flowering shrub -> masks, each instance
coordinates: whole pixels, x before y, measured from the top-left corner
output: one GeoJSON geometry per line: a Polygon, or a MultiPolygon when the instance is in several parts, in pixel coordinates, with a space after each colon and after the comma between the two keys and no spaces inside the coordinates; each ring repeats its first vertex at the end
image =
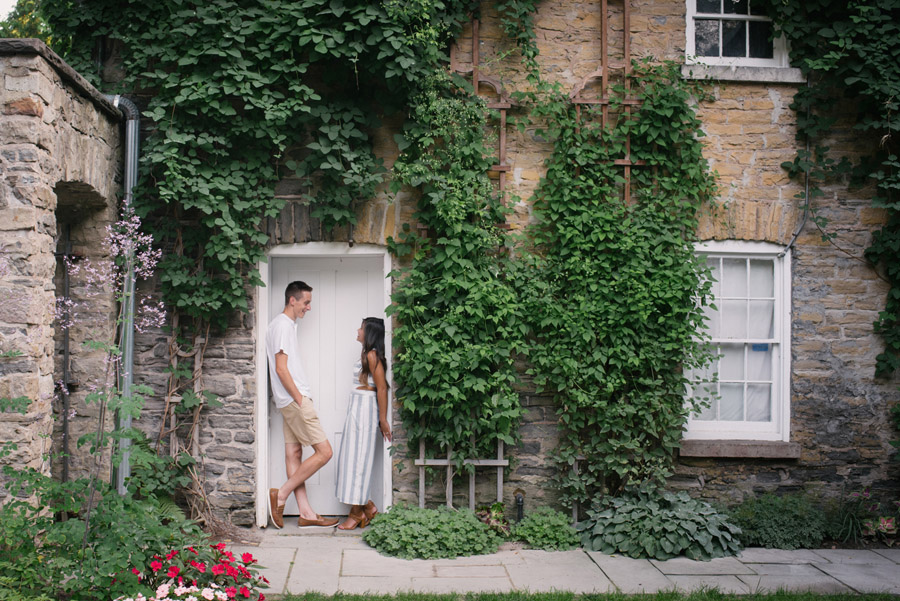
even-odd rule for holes
{"type": "Polygon", "coordinates": [[[131,597],[118,597],[119,601],[160,601],[180,599],[196,601],[222,601],[251,599],[255,601],[263,601],[266,597],[257,589],[267,588],[268,580],[251,567],[257,560],[249,553],[243,553],[238,560],[223,542],[198,549],[192,546],[171,550],[163,556],[154,555],[146,566],[131,567],[130,571],[146,589],[131,597]]]}

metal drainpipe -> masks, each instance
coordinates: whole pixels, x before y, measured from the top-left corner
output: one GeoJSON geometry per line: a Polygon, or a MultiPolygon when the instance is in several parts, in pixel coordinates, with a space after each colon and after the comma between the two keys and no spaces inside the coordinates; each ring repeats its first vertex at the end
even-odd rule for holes
{"type": "MultiPolygon", "coordinates": [[[[133,382],[134,350],[134,314],[135,298],[134,254],[132,249],[125,257],[127,270],[123,288],[124,315],[121,332],[123,361],[119,379],[119,387],[123,397],[131,397],[133,382]]],[[[131,207],[133,197],[132,192],[137,179],[139,142],[138,136],[140,113],[136,105],[130,100],[119,95],[105,95],[105,98],[122,111],[126,119],[124,198],[123,205],[126,209],[131,207]]],[[[126,494],[125,481],[130,475],[130,439],[120,439],[120,447],[123,451],[122,460],[116,471],[115,482],[120,495],[126,494]]],[[[127,415],[117,419],[119,428],[131,428],[131,416],[127,415]]]]}

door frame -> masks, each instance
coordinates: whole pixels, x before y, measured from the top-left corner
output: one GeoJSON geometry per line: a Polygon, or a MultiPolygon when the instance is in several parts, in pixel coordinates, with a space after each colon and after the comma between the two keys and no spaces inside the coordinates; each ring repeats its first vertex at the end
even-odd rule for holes
{"type": "MultiPolygon", "coordinates": [[[[269,441],[268,422],[270,405],[268,395],[268,371],[265,341],[265,334],[269,321],[275,317],[269,314],[270,290],[270,269],[268,260],[257,264],[260,276],[265,286],[256,288],[256,402],[255,412],[256,434],[256,522],[258,527],[266,527],[268,523],[268,494],[266,472],[269,461],[269,441]]],[[[382,257],[384,278],[383,296],[384,308],[390,304],[391,284],[391,257],[385,247],[371,244],[357,244],[350,246],[345,242],[309,242],[274,246],[267,254],[267,258],[336,258],[356,256],[382,257]]],[[[380,507],[389,508],[392,503],[392,468],[390,445],[379,438],[384,445],[382,472],[383,486],[383,498],[375,501],[380,507]]],[[[385,349],[387,357],[392,357],[391,319],[385,319],[385,349]]],[[[389,361],[387,380],[392,389],[392,369],[389,361]]],[[[388,414],[392,416],[390,394],[388,398],[388,414]]]]}

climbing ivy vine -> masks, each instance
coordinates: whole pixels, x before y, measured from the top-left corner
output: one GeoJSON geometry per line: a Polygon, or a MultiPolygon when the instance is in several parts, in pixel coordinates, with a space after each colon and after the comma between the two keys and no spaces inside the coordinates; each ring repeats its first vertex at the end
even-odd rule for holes
{"type": "Polygon", "coordinates": [[[793,175],[809,174],[812,184],[807,202],[811,208],[813,219],[828,239],[835,239],[835,231],[826,230],[827,220],[815,211],[815,199],[822,195],[821,184],[849,177],[855,185],[874,185],[872,206],[886,210],[886,222],[875,234],[871,245],[865,252],[866,258],[879,267],[890,284],[885,307],[875,324],[875,329],[885,342],[885,350],[877,356],[876,375],[887,376],[900,368],[900,264],[896,261],[900,248],[900,158],[898,156],[900,123],[900,0],[857,1],[829,0],[768,0],[769,12],[790,44],[791,64],[801,69],[810,81],[810,87],[797,90],[792,107],[798,113],[798,138],[810,141],[812,149],[800,151],[794,162],[785,165],[793,175]],[[868,139],[868,156],[852,162],[845,157],[838,159],[824,141],[839,120],[851,123],[863,139],[868,139]]]}
{"type": "Polygon", "coordinates": [[[536,386],[555,393],[560,431],[557,481],[564,501],[588,502],[598,494],[618,494],[630,481],[661,481],[669,474],[688,411],[694,408],[685,404],[686,372],[700,369],[710,361],[710,352],[704,341],[702,304],[707,301],[710,285],[703,262],[693,254],[699,215],[704,203],[715,195],[715,185],[701,152],[700,127],[692,99],[704,97],[702,88],[681,78],[676,64],[635,63],[631,79],[632,92],[642,104],[629,118],[622,109],[623,86],[612,88],[610,114],[619,116],[603,127],[598,110],[583,109],[580,119],[565,91],[551,90],[533,111],[545,124],[555,147],[536,195],[534,239],[537,253],[527,281],[535,337],[529,356],[536,386]],[[629,135],[631,159],[647,163],[632,170],[631,198],[624,198],[622,169],[614,160],[624,157],[629,135]]]}
{"type": "Polygon", "coordinates": [[[424,236],[408,228],[399,241],[392,241],[392,250],[399,255],[412,257],[410,266],[394,274],[402,278],[392,299],[391,312],[398,318],[393,340],[400,349],[395,361],[395,378],[398,383],[397,399],[413,453],[420,438],[427,443],[429,455],[453,453],[455,459],[490,456],[496,452],[495,442],[514,443],[521,410],[516,390],[515,354],[521,350],[526,331],[521,302],[509,278],[509,261],[504,251],[508,241],[498,224],[505,222],[506,210],[487,173],[493,162],[484,131],[488,112],[463,81],[436,72],[411,100],[410,121],[404,132],[403,151],[395,167],[395,189],[404,184],[422,191],[415,219],[428,229],[424,236]]]}

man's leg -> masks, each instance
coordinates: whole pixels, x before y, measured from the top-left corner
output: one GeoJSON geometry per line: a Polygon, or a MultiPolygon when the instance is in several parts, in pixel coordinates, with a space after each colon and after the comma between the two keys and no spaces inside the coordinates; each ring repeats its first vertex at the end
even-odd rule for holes
{"type": "MultiPolygon", "coordinates": [[[[302,463],[302,445],[298,443],[285,444],[285,458],[286,474],[288,479],[299,469],[302,463]]],[[[304,482],[299,485],[294,491],[301,516],[307,517],[308,511],[311,511],[304,482]]]]}
{"type": "MultiPolygon", "coordinates": [[[[333,452],[330,443],[326,440],[313,446],[314,453],[305,460],[301,461],[302,453],[302,448],[297,449],[294,453],[294,459],[300,463],[291,473],[291,464],[286,461],[288,476],[288,481],[278,490],[278,504],[283,505],[291,493],[296,493],[300,515],[306,519],[315,519],[316,514],[309,505],[304,484],[306,480],[324,466],[331,459],[333,452]],[[302,492],[298,490],[302,487],[302,492]]],[[[293,446],[301,447],[299,444],[293,445],[286,444],[286,460],[290,454],[288,447],[293,446]]]]}

